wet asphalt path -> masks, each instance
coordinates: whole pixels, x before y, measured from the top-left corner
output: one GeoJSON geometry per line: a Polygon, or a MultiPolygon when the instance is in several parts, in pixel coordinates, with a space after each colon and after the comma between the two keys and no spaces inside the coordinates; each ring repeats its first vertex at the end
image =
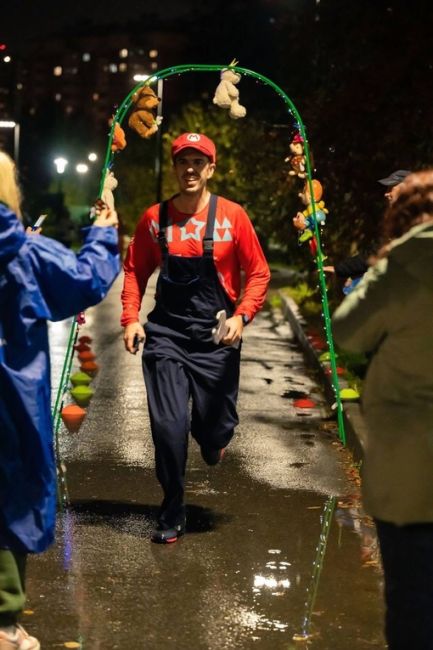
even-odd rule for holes
{"type": "MultiPolygon", "coordinates": [[[[194,440],[190,444],[187,480],[187,535],[171,546],[154,545],[148,540],[161,495],[153,470],[153,454],[140,359],[124,352],[120,330],[119,281],[102,304],[87,311],[87,322],[79,333],[91,335],[100,370],[92,385],[97,390],[79,434],[69,434],[62,428],[62,455],[66,464],[71,507],[58,518],[57,544],[46,554],[30,559],[28,573],[28,609],[23,622],[41,641],[44,650],[66,647],[93,650],[165,649],[196,650],[313,648],[319,650],[363,650],[385,647],[382,635],[381,575],[377,568],[361,564],[362,545],[368,537],[355,508],[333,510],[334,500],[349,495],[353,489],[343,468],[342,455],[332,433],[323,426],[324,407],[313,412],[297,411],[286,395],[292,390],[305,391],[321,402],[320,390],[309,373],[285,323],[275,324],[265,311],[246,329],[239,404],[240,426],[220,466],[206,468],[194,440]],[[327,534],[329,539],[325,557],[318,557],[327,534]],[[308,640],[293,641],[294,634],[310,633],[308,640]]],[[[54,388],[58,380],[70,323],[58,323],[51,327],[54,388]]],[[[145,299],[143,314],[148,312],[152,300],[145,299]]]]}

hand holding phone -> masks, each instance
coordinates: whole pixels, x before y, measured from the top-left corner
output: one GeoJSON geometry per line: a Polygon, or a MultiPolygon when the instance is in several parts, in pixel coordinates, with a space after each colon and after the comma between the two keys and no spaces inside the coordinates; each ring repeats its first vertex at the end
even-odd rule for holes
{"type": "Polygon", "coordinates": [[[46,214],[41,214],[33,225],[32,227],[32,231],[38,230],[38,229],[42,228],[42,226],[44,222],[48,215],[46,214]]]}
{"type": "Polygon", "coordinates": [[[143,328],[139,322],[134,322],[126,325],[124,329],[123,336],[123,340],[126,351],[132,354],[136,354],[139,350],[141,343],[145,341],[145,333],[143,328]]]}
{"type": "Polygon", "coordinates": [[[132,353],[136,354],[139,350],[141,341],[142,340],[139,334],[135,334],[133,341],[133,348],[134,352],[132,353]]]}

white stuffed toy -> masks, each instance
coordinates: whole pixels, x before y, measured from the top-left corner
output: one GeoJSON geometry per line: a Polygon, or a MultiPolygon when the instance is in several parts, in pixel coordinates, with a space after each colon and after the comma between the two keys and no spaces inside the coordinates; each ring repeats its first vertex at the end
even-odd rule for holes
{"type": "MultiPolygon", "coordinates": [[[[245,117],[247,111],[245,107],[239,104],[239,92],[235,85],[241,80],[241,75],[230,68],[226,68],[221,71],[221,80],[215,91],[215,95],[213,99],[213,103],[222,108],[229,109],[229,114],[231,118],[236,119],[245,117]]],[[[230,64],[230,66],[235,66],[238,62],[234,59],[230,64]]]]}
{"type": "Polygon", "coordinates": [[[118,182],[113,173],[113,172],[107,169],[104,181],[101,197],[102,201],[104,202],[109,209],[112,215],[117,217],[117,213],[115,209],[114,201],[113,190],[117,188],[118,182]]]}

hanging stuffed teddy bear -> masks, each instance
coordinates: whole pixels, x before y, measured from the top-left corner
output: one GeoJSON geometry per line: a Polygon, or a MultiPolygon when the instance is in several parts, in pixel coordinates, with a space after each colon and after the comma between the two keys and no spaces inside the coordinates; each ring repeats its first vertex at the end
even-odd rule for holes
{"type": "Polygon", "coordinates": [[[315,238],[315,228],[313,210],[313,203],[314,201],[315,217],[320,228],[325,224],[328,211],[325,207],[324,201],[321,200],[323,192],[322,184],[317,180],[312,180],[313,194],[313,202],[311,199],[308,181],[304,187],[303,192],[299,194],[302,201],[307,207],[303,212],[298,212],[293,219],[293,223],[296,229],[300,231],[297,242],[302,243],[311,239],[310,246],[311,253],[316,255],[317,245],[315,238]]]}
{"type": "Polygon", "coordinates": [[[289,162],[292,168],[289,172],[289,176],[297,176],[302,179],[306,177],[305,171],[306,167],[303,143],[304,142],[302,136],[298,133],[296,133],[291,142],[289,146],[291,154],[285,158],[285,162],[289,162]]]}
{"type": "MultiPolygon", "coordinates": [[[[242,76],[229,68],[225,68],[221,72],[220,76],[221,80],[216,89],[215,94],[213,99],[213,103],[222,108],[229,109],[229,116],[234,119],[245,117],[247,111],[245,107],[239,104],[239,92],[235,85],[239,83],[242,76]]],[[[238,62],[234,60],[228,65],[232,66],[236,66],[238,62]]]]}
{"type": "Polygon", "coordinates": [[[162,116],[156,117],[155,111],[160,101],[153,89],[148,86],[145,86],[140,89],[131,97],[134,104],[128,123],[130,127],[134,130],[143,138],[150,138],[158,129],[158,127],[162,120],[162,116]]]}

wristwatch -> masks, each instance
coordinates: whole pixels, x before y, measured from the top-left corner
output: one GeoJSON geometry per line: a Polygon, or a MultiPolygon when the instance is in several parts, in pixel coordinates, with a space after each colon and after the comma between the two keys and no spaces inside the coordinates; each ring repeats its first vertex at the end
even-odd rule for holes
{"type": "Polygon", "coordinates": [[[249,322],[250,321],[249,317],[245,314],[241,314],[243,325],[246,326],[249,322]]]}

